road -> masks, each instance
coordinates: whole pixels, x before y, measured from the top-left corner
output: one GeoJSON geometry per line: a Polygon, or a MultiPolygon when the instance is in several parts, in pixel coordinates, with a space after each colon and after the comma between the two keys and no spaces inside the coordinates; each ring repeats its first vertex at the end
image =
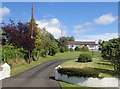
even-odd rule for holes
{"type": "MultiPolygon", "coordinates": [[[[66,61],[71,60],[73,59],[58,59],[56,60],[48,61],[48,62],[38,65],[30,69],[18,74],[6,79],[2,80],[2,86],[3,88],[1,89],[11,89],[10,87],[14,88],[15,89],[21,87],[25,87],[23,88],[28,87],[29,87],[29,88],[30,89],[30,88],[31,87],[38,87],[40,88],[38,89],[42,89],[39,87],[52,87],[52,88],[55,87],[58,89],[61,89],[60,86],[59,82],[54,80],[54,68],[58,65],[66,61]]],[[[32,88],[31,89],[32,89],[34,88],[32,88]]]]}

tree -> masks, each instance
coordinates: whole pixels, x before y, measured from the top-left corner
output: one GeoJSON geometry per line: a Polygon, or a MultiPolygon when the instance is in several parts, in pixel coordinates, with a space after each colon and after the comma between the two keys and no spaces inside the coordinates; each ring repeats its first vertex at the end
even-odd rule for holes
{"type": "Polygon", "coordinates": [[[68,37],[68,41],[75,41],[74,37],[72,36],[70,37],[68,37]]]}
{"type": "Polygon", "coordinates": [[[77,45],[75,48],[75,51],[80,51],[80,49],[77,45]]]}
{"type": "Polygon", "coordinates": [[[114,67],[115,71],[120,74],[120,57],[119,59],[120,55],[120,38],[116,38],[118,39],[112,39],[107,42],[103,42],[102,45],[102,57],[107,60],[111,62],[111,63],[114,67]]]}
{"type": "Polygon", "coordinates": [[[36,42],[35,40],[36,46],[37,51],[38,50],[42,50],[43,51],[44,49],[44,52],[41,53],[44,53],[44,57],[48,57],[47,56],[49,52],[49,47],[50,47],[52,42],[51,41],[49,32],[47,32],[45,28],[42,29],[41,30],[40,28],[39,33],[36,37],[36,42]]]}
{"type": "Polygon", "coordinates": [[[58,47],[56,42],[52,42],[49,48],[49,55],[54,56],[58,51],[58,47]]]}
{"type": "MultiPolygon", "coordinates": [[[[35,27],[33,30],[33,38],[31,38],[30,33],[30,28],[29,23],[26,23],[18,22],[17,25],[15,24],[13,20],[10,20],[10,24],[2,26],[2,29],[5,35],[3,39],[7,39],[5,40],[8,41],[8,42],[13,44],[15,46],[21,48],[21,47],[28,51],[28,54],[25,55],[28,55],[28,60],[29,58],[28,62],[30,63],[31,62],[32,54],[33,49],[34,51],[35,45],[35,39],[37,34],[36,30],[38,29],[35,30],[35,27]]],[[[5,44],[5,41],[4,42],[5,44]]]]}

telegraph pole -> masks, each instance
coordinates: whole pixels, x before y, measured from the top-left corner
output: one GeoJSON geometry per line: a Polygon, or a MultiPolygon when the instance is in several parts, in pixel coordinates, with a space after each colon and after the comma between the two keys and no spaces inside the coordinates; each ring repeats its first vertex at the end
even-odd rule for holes
{"type": "Polygon", "coordinates": [[[32,39],[33,37],[33,33],[34,21],[33,22],[34,18],[34,5],[32,3],[32,15],[31,20],[31,24],[30,28],[31,26],[30,30],[31,28],[31,32],[30,35],[32,39]]]}

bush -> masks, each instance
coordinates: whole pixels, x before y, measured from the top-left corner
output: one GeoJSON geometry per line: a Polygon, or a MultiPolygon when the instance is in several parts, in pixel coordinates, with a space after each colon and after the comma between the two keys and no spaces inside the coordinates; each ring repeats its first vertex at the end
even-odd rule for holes
{"type": "Polygon", "coordinates": [[[57,52],[57,49],[53,47],[50,47],[49,50],[49,54],[50,56],[54,56],[57,52]]]}
{"type": "Polygon", "coordinates": [[[45,57],[45,50],[43,49],[41,49],[40,54],[42,57],[45,57]]]}
{"type": "Polygon", "coordinates": [[[69,50],[68,46],[64,46],[65,52],[69,51],[69,50]]]}
{"type": "Polygon", "coordinates": [[[80,51],[80,49],[77,45],[75,48],[75,51],[80,51]]]}
{"type": "Polygon", "coordinates": [[[74,51],[72,48],[68,49],[72,52],[74,51]]]}
{"type": "Polygon", "coordinates": [[[32,54],[32,58],[34,62],[35,61],[39,59],[40,57],[40,51],[38,50],[33,50],[32,54]]]}
{"type": "Polygon", "coordinates": [[[65,48],[64,47],[60,47],[60,53],[64,53],[65,52],[65,48]]]}
{"type": "Polygon", "coordinates": [[[82,49],[82,51],[89,51],[89,48],[87,46],[83,46],[82,49]]]}
{"type": "Polygon", "coordinates": [[[15,47],[11,44],[9,45],[7,44],[3,46],[2,49],[2,59],[4,62],[8,62],[10,60],[18,60],[19,59],[24,58],[24,54],[22,53],[20,47],[19,49],[15,47]]]}
{"type": "Polygon", "coordinates": [[[62,74],[70,76],[84,77],[99,77],[99,71],[98,73],[95,69],[91,68],[82,68],[84,69],[76,68],[61,68],[57,70],[59,71],[58,72],[62,75],[62,74]]]}
{"type": "Polygon", "coordinates": [[[80,56],[78,58],[78,62],[92,62],[92,58],[90,54],[84,53],[80,54],[80,56]]]}

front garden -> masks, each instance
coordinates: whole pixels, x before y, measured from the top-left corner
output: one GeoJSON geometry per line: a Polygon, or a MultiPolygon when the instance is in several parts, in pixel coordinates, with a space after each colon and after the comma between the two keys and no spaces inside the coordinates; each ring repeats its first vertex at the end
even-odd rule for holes
{"type": "Polygon", "coordinates": [[[114,67],[109,61],[105,60],[104,60],[101,58],[93,58],[93,61],[92,62],[88,62],[84,63],[78,62],[76,60],[72,60],[64,63],[60,65],[64,68],[78,68],[83,69],[83,70],[87,68],[87,70],[91,70],[92,73],[93,69],[94,69],[97,74],[99,71],[99,77],[116,77],[117,76],[114,72],[114,67]]]}
{"type": "MultiPolygon", "coordinates": [[[[59,73],[64,76],[65,75],[69,76],[68,77],[68,80],[70,76],[71,77],[73,77],[69,80],[72,81],[70,80],[73,79],[75,77],[85,77],[90,78],[88,77],[97,78],[99,79],[97,80],[106,78],[110,79],[108,78],[113,78],[113,79],[118,77],[119,76],[116,72],[114,65],[108,60],[106,60],[101,57],[101,53],[99,52],[94,52],[92,53],[94,54],[92,58],[91,55],[92,52],[82,52],[82,54],[81,52],[76,60],[71,60],[66,62],[60,65],[63,67],[60,69],[58,69],[58,73],[59,73]]],[[[79,89],[102,89],[100,88],[89,88],[82,86],[72,85],[75,83],[71,84],[63,82],[60,81],[60,83],[63,89],[66,87],[72,86],[73,87],[79,87],[79,89]]]]}

